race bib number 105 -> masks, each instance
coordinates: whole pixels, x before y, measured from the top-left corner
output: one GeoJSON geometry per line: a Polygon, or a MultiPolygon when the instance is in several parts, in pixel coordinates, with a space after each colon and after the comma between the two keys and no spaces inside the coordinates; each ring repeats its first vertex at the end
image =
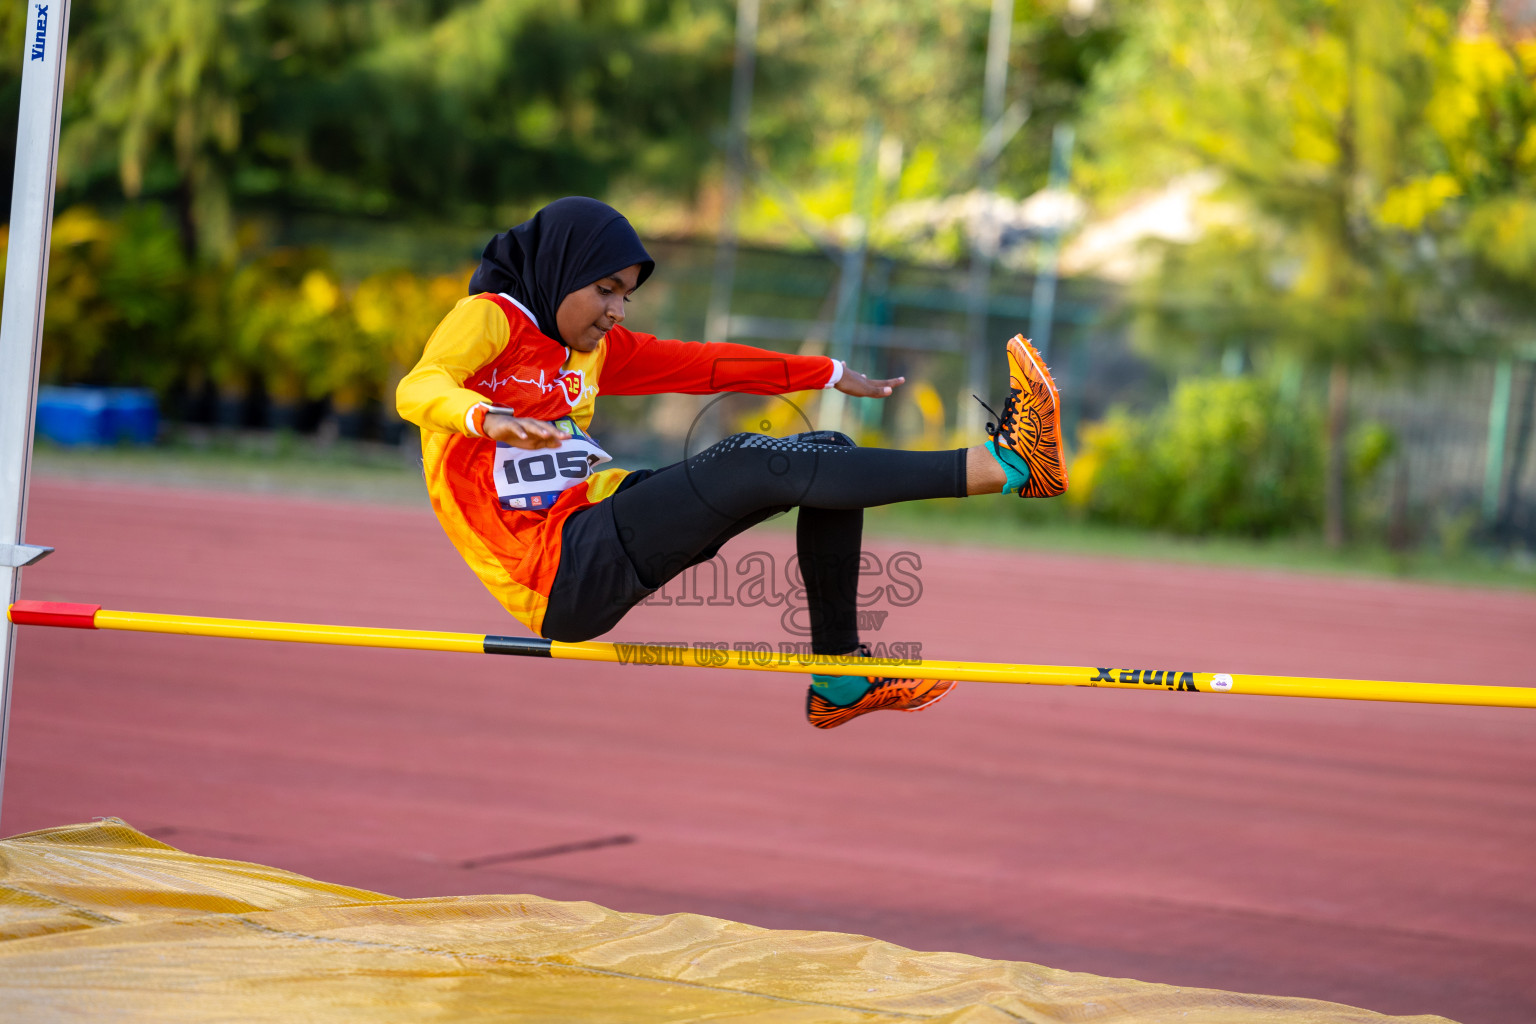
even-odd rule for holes
{"type": "Polygon", "coordinates": [[[598,465],[610,461],[612,457],[606,452],[569,417],[552,422],[554,426],[571,435],[556,448],[529,450],[498,442],[494,467],[494,475],[499,504],[505,509],[546,510],[552,506],[564,490],[587,479],[598,465]]]}

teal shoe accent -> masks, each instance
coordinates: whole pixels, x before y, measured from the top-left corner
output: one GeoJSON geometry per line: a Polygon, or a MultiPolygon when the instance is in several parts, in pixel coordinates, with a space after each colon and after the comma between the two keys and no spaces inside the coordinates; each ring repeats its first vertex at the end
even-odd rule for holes
{"type": "Polygon", "coordinates": [[[1018,494],[1029,481],[1029,469],[1022,457],[1010,449],[1000,447],[995,439],[985,444],[988,450],[1003,468],[1008,478],[1002,494],[1018,494]]]}
{"type": "Polygon", "coordinates": [[[812,688],[830,702],[841,707],[850,705],[861,699],[873,686],[866,677],[848,676],[827,676],[812,674],[812,688]]]}

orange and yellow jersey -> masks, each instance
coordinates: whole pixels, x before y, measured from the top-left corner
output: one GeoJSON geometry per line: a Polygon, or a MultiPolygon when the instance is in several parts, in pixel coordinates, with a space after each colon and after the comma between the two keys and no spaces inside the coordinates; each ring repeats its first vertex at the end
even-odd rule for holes
{"type": "Polygon", "coordinates": [[[617,469],[600,470],[562,491],[550,507],[540,510],[501,507],[496,486],[497,444],[476,429],[476,408],[487,404],[546,421],[569,417],[587,431],[599,393],[638,395],[666,393],[709,394],[728,391],[770,395],[823,388],[835,379],[836,363],[825,357],[786,355],[738,344],[674,341],[613,327],[594,352],[576,352],[541,332],[531,313],[509,296],[486,293],[462,299],[433,332],[418,363],[397,388],[399,415],[421,427],[425,478],[432,505],[451,542],[494,596],[531,631],[539,633],[560,559],[562,527],[571,514],[611,496],[628,471],[617,469]]]}

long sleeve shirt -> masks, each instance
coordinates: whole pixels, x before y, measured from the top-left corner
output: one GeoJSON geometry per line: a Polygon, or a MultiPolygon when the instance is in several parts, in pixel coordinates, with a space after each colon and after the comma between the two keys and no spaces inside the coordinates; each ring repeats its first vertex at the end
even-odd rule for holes
{"type": "Polygon", "coordinates": [[[584,431],[589,427],[598,394],[639,395],[666,393],[709,394],[727,391],[777,395],[832,386],[841,375],[842,364],[824,357],[788,355],[738,344],[675,341],[614,327],[592,353],[572,350],[542,332],[531,313],[510,297],[486,293],[461,300],[434,331],[419,362],[397,387],[399,415],[421,427],[425,478],[434,509],[449,538],[479,578],[510,613],[538,634],[560,559],[562,525],[571,514],[613,495],[627,470],[603,469],[564,489],[547,509],[503,508],[496,488],[497,443],[479,433],[485,407],[512,410],[515,415],[550,421],[569,417],[584,431]]]}

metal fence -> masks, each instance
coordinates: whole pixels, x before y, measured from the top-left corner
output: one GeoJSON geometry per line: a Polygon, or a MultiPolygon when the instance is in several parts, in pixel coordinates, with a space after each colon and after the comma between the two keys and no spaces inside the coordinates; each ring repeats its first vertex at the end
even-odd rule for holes
{"type": "Polygon", "coordinates": [[[1359,380],[1353,390],[1352,412],[1357,420],[1377,420],[1392,430],[1397,451],[1375,494],[1366,496],[1407,542],[1435,534],[1478,533],[1500,540],[1536,544],[1536,448],[1532,441],[1536,400],[1536,360],[1505,360],[1431,368],[1409,380],[1399,377],[1359,380]]]}
{"type": "MultiPolygon", "coordinates": [[[[851,338],[851,364],[872,376],[903,376],[922,383],[925,407],[922,417],[908,416],[911,390],[889,403],[866,401],[856,404],[858,427],[913,446],[932,434],[933,416],[941,414],[946,430],[956,427],[963,406],[972,402],[963,385],[969,299],[966,269],[926,266],[873,257],[864,276],[851,338]]],[[[822,254],[741,249],[732,293],[729,339],[789,352],[832,353],[839,268],[822,254]]],[[[1154,376],[1143,361],[1131,357],[1119,330],[1108,319],[1114,292],[1097,281],[1065,281],[1054,304],[1054,352],[1049,355],[1063,385],[1088,376],[1093,379],[1068,391],[1066,414],[1069,425],[1101,416],[1109,404],[1154,376]]],[[[650,243],[660,268],[631,313],[629,327],[684,339],[703,337],[711,278],[712,247],[697,242],[650,243]]],[[[1034,285],[1032,276],[998,270],[993,275],[986,306],[985,337],[997,341],[992,393],[979,396],[997,406],[1007,388],[1002,342],[1016,333],[1028,333],[1034,285]]],[[[628,417],[635,425],[643,418],[632,411],[628,417]]]]}

